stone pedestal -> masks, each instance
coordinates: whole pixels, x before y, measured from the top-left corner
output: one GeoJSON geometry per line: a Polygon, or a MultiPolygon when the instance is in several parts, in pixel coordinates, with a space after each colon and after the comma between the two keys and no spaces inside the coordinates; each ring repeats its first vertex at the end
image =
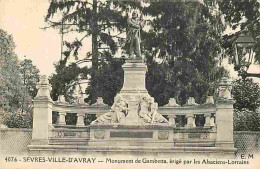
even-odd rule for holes
{"type": "Polygon", "coordinates": [[[50,127],[52,126],[52,107],[53,103],[51,100],[47,99],[46,100],[42,99],[34,99],[34,103],[33,118],[34,116],[33,123],[32,142],[31,144],[38,144],[36,145],[43,144],[48,144],[49,134],[50,127]]]}
{"type": "Polygon", "coordinates": [[[127,125],[112,124],[108,125],[90,125],[90,140],[88,143],[89,146],[103,146],[106,150],[108,147],[121,148],[128,146],[139,148],[137,147],[151,147],[151,146],[155,149],[159,149],[163,147],[174,147],[173,136],[173,127],[168,125],[131,125],[127,125]]]}
{"type": "Polygon", "coordinates": [[[140,60],[127,60],[125,64],[123,65],[124,75],[124,82],[123,87],[120,92],[121,94],[128,93],[126,94],[132,93],[137,94],[138,92],[143,93],[147,93],[147,91],[145,85],[145,76],[147,69],[147,67],[145,63],[144,63],[140,60]]]}
{"type": "Polygon", "coordinates": [[[46,76],[42,76],[39,83],[37,85],[38,90],[39,88],[37,95],[34,99],[33,102],[34,106],[33,115],[33,124],[32,141],[31,145],[39,145],[44,144],[44,145],[48,144],[49,138],[49,131],[51,126],[52,128],[52,110],[53,102],[50,96],[50,93],[51,87],[46,76]]]}
{"type": "Polygon", "coordinates": [[[148,93],[145,86],[145,77],[147,69],[147,67],[145,63],[144,63],[140,60],[127,60],[125,64],[123,65],[124,75],[124,82],[123,87],[120,92],[120,94],[123,98],[125,100],[128,102],[129,109],[128,114],[126,117],[125,122],[127,124],[137,124],[139,123],[138,119],[139,119],[137,112],[138,112],[137,107],[138,109],[138,101],[140,97],[140,95],[148,95],[148,93]]]}
{"type": "Polygon", "coordinates": [[[216,121],[217,129],[217,136],[216,145],[219,147],[234,148],[233,135],[233,105],[234,101],[232,100],[218,100],[217,103],[216,121]]]}
{"type": "Polygon", "coordinates": [[[233,106],[234,100],[232,99],[231,92],[231,88],[232,88],[230,80],[228,78],[224,77],[225,78],[222,78],[220,83],[219,86],[219,98],[217,101],[216,123],[217,131],[217,135],[216,144],[218,147],[233,148],[234,148],[233,135],[233,106]]]}
{"type": "MultiPolygon", "coordinates": [[[[153,123],[155,116],[151,117],[151,121],[142,121],[143,116],[142,116],[137,113],[144,113],[146,109],[142,110],[141,106],[139,107],[141,100],[145,98],[153,100],[149,95],[146,89],[145,84],[145,77],[147,69],[146,64],[139,60],[127,60],[123,66],[124,74],[124,82],[123,87],[115,98],[119,98],[123,100],[127,103],[127,114],[124,120],[118,123],[114,123],[110,122],[104,124],[100,123],[90,125],[90,140],[88,144],[91,146],[95,146],[99,147],[103,146],[107,149],[108,147],[116,149],[120,148],[126,150],[124,146],[129,146],[137,149],[141,147],[147,147],[151,146],[159,150],[163,146],[167,146],[171,147],[174,146],[173,137],[173,132],[174,126],[171,124],[166,122],[162,123],[153,123]]],[[[157,110],[156,106],[152,107],[152,105],[150,109],[154,109],[153,113],[158,116],[157,110]]],[[[155,106],[157,104],[153,101],[148,103],[154,103],[155,106]]],[[[109,150],[100,150],[103,151],[109,151],[109,150]]]]}

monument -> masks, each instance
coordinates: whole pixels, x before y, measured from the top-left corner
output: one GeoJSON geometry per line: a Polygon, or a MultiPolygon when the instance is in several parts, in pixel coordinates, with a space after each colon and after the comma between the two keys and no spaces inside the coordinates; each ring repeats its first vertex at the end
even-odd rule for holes
{"type": "Polygon", "coordinates": [[[129,43],[128,56],[126,62],[123,66],[124,74],[124,83],[121,90],[114,99],[114,103],[112,106],[110,111],[97,118],[90,126],[90,138],[89,145],[106,145],[110,147],[122,145],[140,145],[152,143],[153,145],[158,144],[158,149],[161,142],[169,142],[170,145],[174,143],[170,141],[173,139],[173,126],[157,111],[158,105],[148,93],[145,86],[145,78],[147,67],[142,58],[140,47],[140,26],[141,26],[137,20],[137,13],[133,12],[131,19],[128,19],[128,29],[126,41],[129,43]]]}
{"type": "Polygon", "coordinates": [[[58,101],[53,101],[50,96],[51,87],[46,76],[42,76],[37,86],[39,89],[37,95],[34,99],[34,108],[32,142],[28,147],[31,153],[39,154],[44,153],[53,153],[76,152],[85,155],[91,153],[112,154],[151,155],[169,156],[190,155],[215,156],[217,155],[221,157],[225,156],[234,157],[233,124],[233,100],[231,96],[231,84],[227,78],[223,78],[219,86],[219,96],[215,103],[213,97],[209,96],[205,104],[197,104],[194,98],[190,97],[184,106],[178,105],[175,98],[171,98],[167,105],[158,108],[158,104],[154,100],[149,94],[146,88],[145,76],[147,71],[147,67],[142,56],[140,45],[140,30],[141,26],[137,18],[137,14],[133,13],[132,18],[128,19],[129,26],[127,36],[128,52],[128,57],[126,57],[126,63],[122,66],[124,71],[124,83],[122,88],[118,94],[114,97],[114,104],[110,107],[104,104],[101,97],[98,99],[96,104],[90,105],[86,104],[83,97],[78,97],[77,102],[72,104],[66,102],[64,96],[59,96],[58,101]],[[69,114],[74,114],[77,120],[75,125],[68,125],[65,117],[69,114]],[[86,115],[96,115],[97,119],[92,121],[90,125],[86,125],[84,120],[88,117],[86,115]],[[202,116],[205,120],[205,124],[196,125],[196,115],[202,116]],[[58,112],[57,122],[52,122],[53,112],[58,112]],[[185,118],[183,125],[176,119],[185,118]],[[168,120],[163,116],[167,116],[168,120]]]}

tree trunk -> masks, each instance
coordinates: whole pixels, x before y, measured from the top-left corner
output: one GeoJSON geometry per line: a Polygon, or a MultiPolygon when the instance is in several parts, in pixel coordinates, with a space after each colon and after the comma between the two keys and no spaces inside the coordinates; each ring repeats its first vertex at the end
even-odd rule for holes
{"type": "Polygon", "coordinates": [[[99,55],[98,50],[98,39],[97,41],[98,33],[98,29],[97,12],[97,0],[93,0],[93,12],[92,29],[92,72],[91,77],[92,81],[91,85],[92,91],[91,103],[95,103],[98,96],[98,84],[96,76],[97,75],[98,67],[98,59],[99,55]]]}

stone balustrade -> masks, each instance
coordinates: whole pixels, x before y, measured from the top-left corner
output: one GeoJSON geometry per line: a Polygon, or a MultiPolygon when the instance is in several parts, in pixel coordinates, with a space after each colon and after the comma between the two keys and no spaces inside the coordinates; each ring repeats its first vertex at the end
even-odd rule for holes
{"type": "Polygon", "coordinates": [[[186,121],[185,127],[198,127],[195,122],[198,115],[204,118],[205,124],[204,122],[204,127],[214,127],[215,125],[215,118],[217,110],[215,103],[214,105],[214,100],[212,96],[208,96],[206,103],[200,105],[196,103],[195,102],[194,98],[190,97],[186,104],[183,106],[181,106],[177,104],[175,99],[171,98],[168,104],[162,107],[159,107],[158,110],[162,115],[167,116],[169,120],[173,125],[173,126],[177,126],[177,122],[176,121],[178,117],[185,117],[186,121]]]}
{"type": "MultiPolygon", "coordinates": [[[[206,104],[200,105],[196,104],[192,105],[180,106],[176,104],[173,105],[175,106],[169,106],[171,105],[160,107],[158,108],[158,112],[168,118],[170,122],[174,126],[176,126],[176,119],[181,116],[184,116],[187,120],[187,124],[184,125],[187,127],[196,127],[195,122],[197,114],[198,115],[203,115],[205,123],[204,126],[211,127],[209,126],[214,127],[215,125],[214,121],[216,112],[216,106],[213,104],[206,104]]],[[[65,101],[64,96],[59,96],[59,97],[58,101],[54,102],[53,106],[52,107],[52,111],[57,112],[58,112],[58,116],[57,123],[55,124],[62,125],[66,125],[65,118],[68,113],[72,113],[77,115],[77,121],[76,126],[84,126],[84,119],[86,116],[86,114],[90,114],[95,115],[98,117],[103,114],[109,111],[110,111],[110,107],[107,105],[103,103],[102,98],[99,98],[97,103],[92,105],[89,105],[85,103],[78,103],[70,104],[66,102],[65,101]]],[[[170,99],[173,100],[175,99],[170,99]]]]}
{"type": "MultiPolygon", "coordinates": [[[[219,147],[233,147],[233,102],[230,91],[231,89],[227,79],[223,79],[219,88],[219,98],[215,102],[212,96],[208,96],[206,103],[200,105],[195,102],[194,98],[189,98],[187,104],[183,106],[178,105],[175,99],[171,98],[168,104],[158,108],[158,112],[169,119],[169,121],[176,129],[181,128],[180,131],[186,130],[189,131],[194,128],[203,127],[203,131],[207,131],[216,133],[216,141],[219,147]],[[200,126],[196,125],[196,117],[203,117],[205,123],[200,126]],[[184,126],[178,126],[178,120],[181,116],[185,123],[184,126]]],[[[58,101],[53,102],[49,95],[51,88],[46,77],[44,75],[38,85],[39,90],[37,95],[34,100],[33,140],[32,144],[47,144],[50,135],[48,131],[52,131],[55,125],[51,123],[52,119],[52,112],[58,112],[57,126],[62,126],[66,128],[66,117],[69,113],[76,114],[77,120],[75,127],[85,127],[84,120],[87,114],[92,114],[98,116],[110,111],[110,107],[104,104],[101,97],[99,98],[96,104],[90,105],[84,103],[84,98],[80,97],[77,99],[76,103],[71,104],[66,102],[64,96],[59,96],[58,101]]],[[[178,138],[184,137],[181,134],[178,138]]]]}
{"type": "Polygon", "coordinates": [[[98,116],[107,112],[111,109],[110,108],[108,105],[104,104],[102,98],[98,98],[98,102],[92,105],[89,105],[83,102],[84,98],[78,98],[76,102],[76,103],[71,104],[66,102],[64,96],[59,96],[58,99],[54,104],[51,111],[59,113],[58,114],[58,116],[56,124],[60,126],[65,126],[66,124],[66,115],[70,113],[75,114],[76,114],[77,120],[76,127],[85,126],[84,122],[84,118],[85,118],[87,114],[92,114],[98,116]]]}

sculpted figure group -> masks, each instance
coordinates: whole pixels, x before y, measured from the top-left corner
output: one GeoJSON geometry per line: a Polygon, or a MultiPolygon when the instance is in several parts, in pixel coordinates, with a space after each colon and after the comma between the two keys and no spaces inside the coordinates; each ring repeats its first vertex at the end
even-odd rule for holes
{"type": "MultiPolygon", "coordinates": [[[[146,124],[157,123],[169,123],[162,115],[157,112],[158,105],[155,101],[154,103],[154,98],[147,96],[141,96],[141,94],[137,103],[137,111],[139,118],[140,123],[146,124]]],[[[123,99],[119,93],[114,99],[114,103],[111,108],[111,111],[104,114],[99,117],[94,121],[93,120],[92,124],[107,124],[118,123],[123,124],[126,122],[126,118],[130,109],[128,105],[128,102],[123,99]]]]}

